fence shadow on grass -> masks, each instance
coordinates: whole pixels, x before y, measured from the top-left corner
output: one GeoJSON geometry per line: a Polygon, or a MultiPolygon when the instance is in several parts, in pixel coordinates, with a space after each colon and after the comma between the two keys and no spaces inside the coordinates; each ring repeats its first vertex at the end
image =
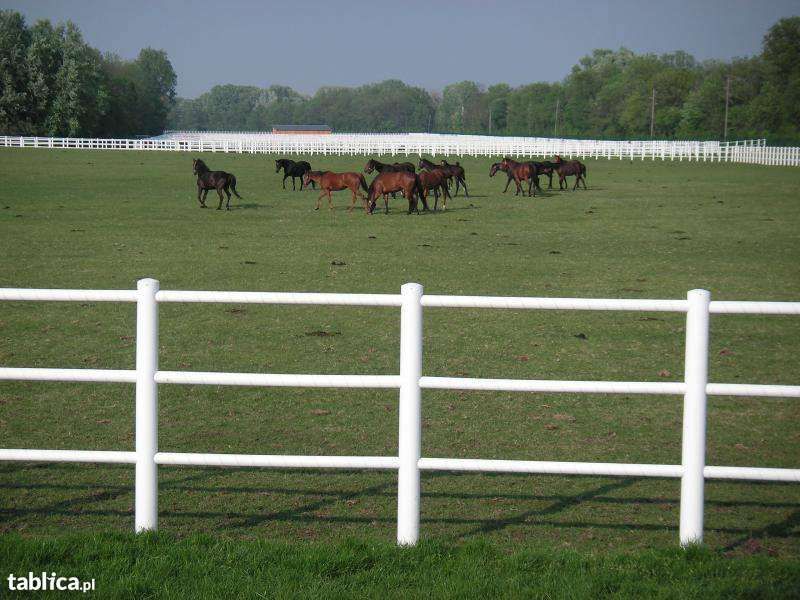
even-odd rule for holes
{"type": "MultiPolygon", "coordinates": [[[[607,495],[642,482],[642,478],[625,478],[611,481],[571,494],[513,494],[470,492],[422,492],[422,524],[467,526],[467,531],[454,534],[455,541],[493,534],[509,527],[573,529],[588,528],[625,531],[678,531],[678,523],[631,523],[597,522],[580,518],[569,521],[550,518],[590,502],[623,506],[669,504],[677,510],[678,498],[650,497],[617,497],[607,495]],[[548,507],[539,507],[511,515],[492,518],[474,517],[425,516],[425,499],[454,500],[484,500],[498,497],[510,500],[551,503],[548,507]]],[[[277,494],[289,496],[314,496],[311,500],[292,507],[255,513],[212,510],[200,511],[160,510],[160,516],[170,519],[199,519],[226,520],[218,528],[234,532],[243,532],[263,525],[268,522],[390,525],[396,522],[393,506],[396,497],[396,478],[390,474],[387,481],[366,487],[355,487],[348,490],[293,487],[224,485],[207,484],[209,478],[220,474],[218,470],[201,468],[173,479],[162,478],[160,488],[163,494],[194,492],[252,495],[277,494]],[[384,498],[392,505],[382,516],[326,515],[318,513],[342,503],[355,503],[366,498],[384,498]]],[[[8,483],[0,481],[0,490],[15,490],[20,489],[74,491],[74,495],[36,507],[5,508],[0,505],[0,517],[6,530],[13,529],[15,523],[31,516],[44,515],[133,518],[132,509],[89,509],[85,506],[134,496],[132,485],[65,484],[63,480],[51,483],[8,483]]],[[[762,538],[800,538],[800,502],[763,502],[743,500],[706,500],[707,506],[783,508],[795,509],[788,517],[755,530],[747,527],[706,527],[706,531],[737,536],[736,540],[724,547],[724,551],[733,552],[746,546],[750,540],[762,538]]],[[[75,465],[44,463],[2,468],[0,475],[7,475],[21,469],[45,469],[68,470],[75,465]]],[[[425,473],[424,478],[454,477],[453,473],[425,473]]],[[[299,474],[320,475],[329,471],[301,470],[299,474]]]]}

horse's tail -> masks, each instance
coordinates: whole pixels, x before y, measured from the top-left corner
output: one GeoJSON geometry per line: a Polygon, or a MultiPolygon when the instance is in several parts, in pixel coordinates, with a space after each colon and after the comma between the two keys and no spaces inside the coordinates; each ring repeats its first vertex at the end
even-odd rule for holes
{"type": "Polygon", "coordinates": [[[586,178],[587,169],[586,168],[585,164],[581,163],[580,162],[580,167],[581,173],[584,179],[586,178]]]}
{"type": "Polygon", "coordinates": [[[231,191],[235,194],[237,198],[242,199],[243,199],[239,194],[236,189],[236,177],[232,174],[229,175],[229,180],[231,191]]]}
{"type": "Polygon", "coordinates": [[[369,193],[369,190],[367,186],[365,178],[363,174],[359,174],[360,184],[361,188],[366,192],[369,193]]]}
{"type": "Polygon", "coordinates": [[[423,187],[419,175],[414,174],[415,180],[414,190],[417,194],[419,199],[425,204],[424,193],[423,187]]]}

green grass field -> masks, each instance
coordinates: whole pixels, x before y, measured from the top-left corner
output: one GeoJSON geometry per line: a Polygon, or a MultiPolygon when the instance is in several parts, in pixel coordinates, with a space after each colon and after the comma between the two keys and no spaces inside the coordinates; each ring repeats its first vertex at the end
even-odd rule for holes
{"type": "MultiPolygon", "coordinates": [[[[235,172],[242,197],[230,212],[198,209],[189,154],[22,150],[0,152],[0,287],[134,289],[137,278],[156,277],[164,289],[372,292],[397,293],[404,282],[419,281],[428,293],[627,298],[683,298],[691,288],[707,288],[717,300],[800,300],[800,169],[720,164],[588,160],[588,191],[547,193],[534,199],[500,194],[506,177],[488,178],[490,159],[462,159],[472,197],[452,199],[448,212],[406,216],[402,198],[391,202],[391,214],[346,213],[349,191],[335,196],[337,211],[313,210],[317,192],[282,191],[272,156],[204,154],[209,167],[235,172]]],[[[576,552],[576,558],[672,551],[678,541],[678,480],[423,473],[421,538],[445,554],[480,544],[500,556],[518,552],[576,552]]],[[[684,318],[675,314],[426,309],[424,375],[558,379],[682,380],[684,318]]],[[[678,464],[680,460],[682,399],[675,397],[438,392],[423,393],[423,456],[678,464]]],[[[385,554],[395,535],[395,473],[162,468],[160,472],[160,530],[178,538],[211,531],[217,540],[270,540],[276,544],[339,548],[349,540],[385,554]]],[[[169,370],[392,374],[398,371],[399,309],[167,304],[160,306],[160,368],[169,370]]],[[[391,455],[397,452],[397,395],[395,391],[228,388],[162,385],[159,391],[159,446],[162,451],[358,455],[391,455]]],[[[8,463],[0,465],[0,543],[23,553],[36,544],[79,539],[90,545],[96,532],[123,534],[133,528],[133,467],[8,463]]],[[[5,448],[133,450],[133,385],[0,382],[0,438],[5,448]]],[[[0,313],[0,365],[24,367],[134,368],[135,323],[133,304],[3,303],[0,313]]],[[[800,485],[707,482],[704,538],[714,557],[765,554],[764,564],[800,564],[800,485]]],[[[800,467],[800,404],[795,399],[709,398],[707,465],[800,467]]],[[[715,382],[797,384],[800,318],[716,316],[712,318],[710,380],[715,382]]],[[[365,157],[307,157],[315,168],[361,171],[365,157]]]]}

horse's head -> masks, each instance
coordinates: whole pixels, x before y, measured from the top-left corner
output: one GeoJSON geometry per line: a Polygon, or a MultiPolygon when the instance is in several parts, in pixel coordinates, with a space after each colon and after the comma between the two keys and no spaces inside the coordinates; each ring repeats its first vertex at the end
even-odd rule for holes
{"type": "Polygon", "coordinates": [[[564,162],[560,155],[555,155],[554,160],[553,162],[556,164],[560,164],[564,162]]]}
{"type": "Polygon", "coordinates": [[[364,171],[364,172],[369,174],[372,173],[375,168],[377,162],[372,159],[371,158],[365,166],[364,171]]]}
{"type": "Polygon", "coordinates": [[[276,168],[276,173],[279,172],[282,166],[282,160],[275,160],[276,168]]]}
{"type": "Polygon", "coordinates": [[[304,172],[303,179],[303,185],[308,186],[312,180],[318,182],[319,180],[319,176],[322,172],[309,171],[304,172]]]}
{"type": "Polygon", "coordinates": [[[491,166],[489,174],[490,177],[494,177],[494,176],[500,168],[500,163],[495,163],[491,166]]]}
{"type": "Polygon", "coordinates": [[[205,164],[201,159],[193,159],[193,172],[195,175],[199,175],[210,170],[208,168],[205,164]]]}

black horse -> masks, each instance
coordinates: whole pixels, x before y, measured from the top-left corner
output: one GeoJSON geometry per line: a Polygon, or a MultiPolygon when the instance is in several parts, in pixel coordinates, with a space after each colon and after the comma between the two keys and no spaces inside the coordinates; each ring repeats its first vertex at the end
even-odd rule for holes
{"type": "MultiPolygon", "coordinates": [[[[283,189],[286,189],[285,182],[286,178],[290,177],[292,178],[293,190],[296,191],[295,182],[295,178],[300,178],[300,190],[303,191],[303,179],[306,173],[311,170],[311,165],[305,161],[295,161],[288,159],[279,159],[275,161],[276,165],[276,174],[282,169],[284,169],[283,184],[283,189]]],[[[311,181],[312,188],[315,188],[315,182],[311,181]]]]}
{"type": "Polygon", "coordinates": [[[209,190],[215,189],[219,196],[219,204],[217,209],[220,210],[223,202],[223,190],[227,196],[226,210],[230,210],[231,191],[235,194],[237,198],[242,199],[236,190],[236,178],[233,174],[222,171],[211,171],[201,159],[193,159],[193,172],[197,177],[198,199],[202,208],[206,208],[205,200],[209,190]]]}

